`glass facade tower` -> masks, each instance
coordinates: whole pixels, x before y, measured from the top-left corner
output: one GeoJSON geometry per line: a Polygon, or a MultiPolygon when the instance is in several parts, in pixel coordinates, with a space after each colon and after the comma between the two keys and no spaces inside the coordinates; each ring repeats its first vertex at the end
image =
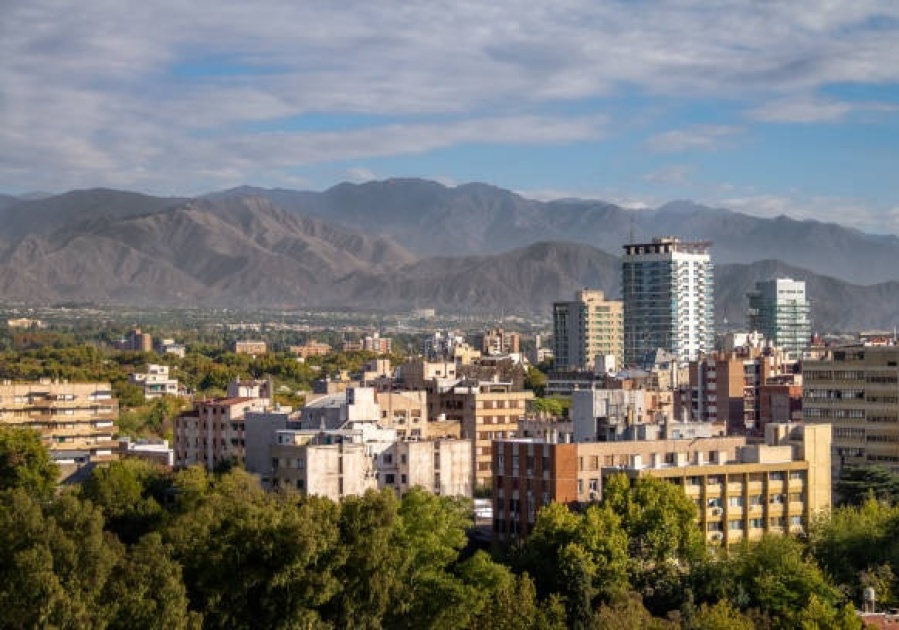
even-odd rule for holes
{"type": "Polygon", "coordinates": [[[755,290],[747,294],[749,302],[748,323],[750,329],[761,333],[778,348],[783,350],[792,358],[799,358],[803,350],[809,346],[811,334],[810,309],[806,294],[805,282],[783,277],[774,280],[757,282],[755,290]]]}

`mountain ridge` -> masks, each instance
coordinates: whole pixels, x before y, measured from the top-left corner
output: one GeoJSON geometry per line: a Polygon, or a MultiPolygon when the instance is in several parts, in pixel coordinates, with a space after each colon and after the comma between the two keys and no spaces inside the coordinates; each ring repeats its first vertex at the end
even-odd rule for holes
{"type": "MultiPolygon", "coordinates": [[[[341,183],[338,196],[281,189],[282,205],[273,192],[248,186],[191,199],[163,198],[102,189],[70,192],[55,198],[15,203],[0,210],[0,293],[5,300],[24,303],[83,302],[176,306],[242,306],[334,307],[400,311],[427,306],[451,312],[550,315],[552,301],[569,299],[576,289],[588,286],[604,290],[611,299],[619,294],[621,231],[636,230],[635,212],[602,202],[537,202],[486,184],[469,184],[450,189],[436,182],[389,180],[372,187],[341,183]],[[610,248],[554,237],[567,229],[604,237],[610,248]],[[502,244],[538,236],[542,238],[497,251],[502,244]],[[478,242],[491,242],[491,247],[469,255],[478,242]],[[400,218],[390,215],[391,204],[399,204],[400,218]],[[371,189],[379,192],[367,206],[365,196],[371,189]],[[405,228],[395,235],[391,221],[405,228]],[[563,218],[556,210],[571,206],[563,218]]],[[[759,261],[722,262],[721,247],[715,248],[717,318],[739,323],[745,317],[745,294],[755,281],[786,275],[807,281],[815,321],[827,331],[894,326],[899,319],[899,285],[893,277],[880,282],[869,272],[866,286],[764,254],[791,237],[795,246],[781,249],[798,261],[809,258],[802,250],[812,237],[820,237],[849,249],[824,253],[839,266],[863,243],[878,242],[888,254],[899,241],[818,222],[803,223],[787,219],[760,219],[679,201],[639,215],[644,230],[648,217],[661,217],[651,228],[654,234],[700,235],[707,232],[740,236],[745,252],[758,252],[759,261]]]]}

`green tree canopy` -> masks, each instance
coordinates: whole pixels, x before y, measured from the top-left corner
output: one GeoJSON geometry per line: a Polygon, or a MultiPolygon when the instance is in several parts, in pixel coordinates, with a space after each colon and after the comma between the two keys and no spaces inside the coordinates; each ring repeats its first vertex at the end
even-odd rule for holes
{"type": "Polygon", "coordinates": [[[56,464],[52,462],[49,452],[42,442],[38,433],[30,429],[4,426],[0,426],[0,490],[20,488],[37,497],[49,498],[54,492],[59,473],[56,464]]]}

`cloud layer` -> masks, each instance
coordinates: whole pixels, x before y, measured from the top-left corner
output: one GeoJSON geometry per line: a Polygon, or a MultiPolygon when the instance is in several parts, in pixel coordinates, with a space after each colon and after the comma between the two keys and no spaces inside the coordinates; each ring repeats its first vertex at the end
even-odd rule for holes
{"type": "MultiPolygon", "coordinates": [[[[5,5],[0,35],[0,190],[51,189],[103,185],[159,192],[194,193],[238,183],[306,181],[303,168],[349,161],[334,172],[394,174],[367,161],[475,145],[538,147],[601,142],[617,129],[633,124],[619,98],[634,92],[656,104],[725,100],[743,113],[739,121],[687,121],[681,126],[649,131],[634,144],[652,153],[707,152],[740,140],[753,123],[834,123],[859,111],[890,111],[888,102],[852,103],[822,92],[829,86],[847,84],[899,84],[899,4],[886,0],[828,3],[806,1],[715,4],[687,0],[620,2],[577,0],[543,3],[514,0],[486,3],[467,0],[352,2],[217,1],[126,3],[92,0],[65,5],[45,0],[5,5]]],[[[643,167],[648,183],[683,181],[692,168],[679,163],[643,167]]]]}

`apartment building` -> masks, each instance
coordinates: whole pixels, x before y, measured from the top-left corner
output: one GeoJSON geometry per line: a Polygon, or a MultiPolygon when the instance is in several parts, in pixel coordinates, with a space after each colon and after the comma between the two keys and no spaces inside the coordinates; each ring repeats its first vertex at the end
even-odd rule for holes
{"type": "Polygon", "coordinates": [[[683,242],[674,237],[659,237],[649,242],[624,245],[625,254],[622,260],[623,323],[624,329],[624,360],[629,365],[640,365],[646,356],[660,348],[675,355],[682,364],[714,350],[714,295],[713,266],[709,252],[710,242],[683,242]]]}
{"type": "Polygon", "coordinates": [[[252,411],[265,411],[271,404],[272,384],[270,380],[254,380],[244,381],[237,379],[229,384],[226,398],[196,401],[192,409],[179,415],[174,421],[174,438],[175,466],[183,467],[199,464],[210,470],[223,463],[237,462],[242,464],[245,460],[245,415],[252,411]]]}
{"type": "Polygon", "coordinates": [[[392,353],[392,338],[382,337],[377,332],[362,339],[362,350],[374,353],[380,355],[392,353]]]}
{"type": "Polygon", "coordinates": [[[521,338],[519,333],[505,330],[502,328],[497,328],[488,330],[476,336],[476,345],[480,350],[483,355],[499,355],[516,354],[520,352],[520,344],[521,338]]]}
{"type": "Polygon", "coordinates": [[[458,422],[461,428],[461,438],[472,441],[472,462],[476,487],[488,487],[492,481],[491,464],[492,444],[495,439],[513,438],[517,435],[519,421],[525,416],[527,403],[535,397],[531,391],[516,391],[510,382],[461,381],[455,385],[433,395],[434,406],[438,419],[458,422]]]}
{"type": "Polygon", "coordinates": [[[349,428],[333,431],[278,431],[276,442],[271,447],[273,487],[293,488],[304,494],[324,496],[336,501],[374,489],[392,488],[400,495],[416,486],[435,493],[450,496],[472,496],[471,444],[464,440],[442,440],[398,441],[393,430],[380,428],[374,423],[354,423],[349,428]]]}
{"type": "Polygon", "coordinates": [[[835,474],[844,467],[854,466],[879,465],[899,473],[899,346],[852,345],[827,349],[819,360],[803,361],[803,419],[808,423],[833,425],[833,461],[835,474]]]}
{"type": "Polygon", "coordinates": [[[62,464],[68,463],[77,464],[108,461],[116,458],[115,452],[119,442],[113,438],[117,431],[116,423],[119,412],[118,400],[113,397],[111,385],[107,383],[72,383],[47,379],[43,379],[36,383],[16,383],[7,380],[0,383],[0,421],[3,425],[29,428],[38,432],[54,460],[62,464]]]}
{"type": "Polygon", "coordinates": [[[233,351],[237,354],[264,355],[267,353],[267,345],[265,341],[255,340],[243,340],[234,342],[233,351]]]}
{"type": "Polygon", "coordinates": [[[553,349],[554,367],[559,370],[592,370],[596,368],[596,357],[601,356],[612,356],[619,365],[623,358],[623,304],[619,301],[606,300],[603,291],[583,289],[576,292],[573,302],[554,302],[553,307],[553,349]]]}
{"type": "Polygon", "coordinates": [[[539,508],[554,502],[577,506],[601,500],[604,480],[614,474],[625,474],[633,478],[647,475],[666,479],[682,488],[698,507],[698,523],[710,543],[732,544],[745,539],[756,539],[768,532],[803,532],[813,515],[830,506],[830,431],[828,426],[769,425],[765,444],[748,444],[745,437],[710,437],[689,439],[553,444],[519,439],[496,441],[493,458],[494,480],[494,537],[503,543],[527,536],[534,526],[539,508]]]}
{"type": "Polygon", "coordinates": [[[678,405],[688,410],[690,418],[696,421],[720,423],[726,426],[729,434],[762,434],[763,428],[761,408],[762,403],[761,396],[763,388],[769,383],[785,378],[793,378],[794,362],[788,359],[786,354],[772,348],[741,348],[731,352],[716,352],[689,364],[689,383],[681,387],[678,405]]]}
{"type": "Polygon", "coordinates": [[[331,346],[328,344],[319,342],[312,340],[307,340],[305,344],[300,346],[290,346],[289,349],[291,353],[296,354],[297,357],[305,359],[316,356],[322,356],[331,352],[331,346]]]}
{"type": "Polygon", "coordinates": [[[748,322],[750,330],[761,332],[765,338],[794,358],[801,358],[803,351],[810,346],[811,337],[810,304],[806,297],[806,282],[787,278],[778,278],[773,280],[757,282],[754,290],[747,294],[749,303],[748,322]]]}
{"type": "Polygon", "coordinates": [[[167,395],[176,397],[179,393],[178,380],[170,377],[170,368],[166,365],[148,364],[146,373],[134,373],[129,376],[129,381],[143,389],[145,400],[152,400],[167,395]]]}

